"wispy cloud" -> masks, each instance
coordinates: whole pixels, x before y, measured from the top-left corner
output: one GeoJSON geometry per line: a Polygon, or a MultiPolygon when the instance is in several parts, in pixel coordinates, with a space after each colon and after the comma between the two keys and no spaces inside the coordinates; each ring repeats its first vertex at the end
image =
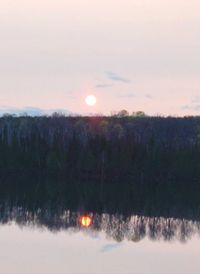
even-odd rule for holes
{"type": "Polygon", "coordinates": [[[125,83],[130,83],[130,80],[113,72],[109,71],[107,71],[106,74],[108,78],[114,81],[117,81],[125,83]]]}
{"type": "Polygon", "coordinates": [[[118,97],[123,98],[132,98],[137,96],[133,93],[129,93],[127,94],[122,94],[118,95],[118,97]]]}
{"type": "Polygon", "coordinates": [[[94,87],[97,88],[108,88],[113,86],[113,84],[109,84],[103,83],[102,84],[98,84],[94,87]]]}
{"type": "Polygon", "coordinates": [[[194,96],[193,95],[191,102],[194,103],[200,103],[200,96],[198,95],[194,96]]]}
{"type": "Polygon", "coordinates": [[[145,98],[144,97],[150,100],[153,99],[153,96],[149,94],[142,95],[138,94],[136,95],[135,93],[129,92],[131,93],[123,94],[119,94],[118,97],[121,98],[130,98],[141,97],[145,98]]]}
{"type": "Polygon", "coordinates": [[[181,109],[186,110],[191,110],[200,111],[200,104],[196,105],[185,105],[181,107],[181,109]]]}
{"type": "Polygon", "coordinates": [[[70,112],[65,109],[43,109],[35,107],[28,107],[19,108],[7,106],[0,106],[0,116],[1,116],[5,114],[13,114],[19,116],[25,114],[32,116],[39,116],[46,115],[50,115],[56,112],[66,114],[70,114],[70,112]]]}
{"type": "Polygon", "coordinates": [[[123,246],[123,244],[121,243],[114,243],[112,244],[108,244],[104,245],[101,249],[101,252],[109,252],[117,248],[119,248],[123,246]]]}
{"type": "Polygon", "coordinates": [[[144,96],[148,99],[153,99],[153,96],[149,94],[147,94],[144,96]]]}
{"type": "Polygon", "coordinates": [[[181,109],[186,110],[191,110],[200,111],[200,97],[199,95],[195,95],[191,97],[191,99],[190,104],[182,106],[181,109]]]}

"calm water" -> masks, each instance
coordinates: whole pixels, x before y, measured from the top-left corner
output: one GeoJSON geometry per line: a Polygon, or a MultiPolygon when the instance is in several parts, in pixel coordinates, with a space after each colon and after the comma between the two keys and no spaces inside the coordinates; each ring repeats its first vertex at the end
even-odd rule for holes
{"type": "Polygon", "coordinates": [[[140,274],[200,274],[200,262],[199,257],[200,251],[199,222],[175,219],[155,218],[151,218],[134,216],[127,218],[120,216],[112,216],[104,214],[94,216],[94,224],[88,229],[81,228],[78,221],[79,217],[78,213],[74,214],[67,212],[55,220],[55,215],[50,223],[50,216],[46,217],[39,221],[38,217],[28,217],[28,214],[21,214],[19,209],[9,213],[9,220],[4,218],[5,224],[1,224],[0,229],[0,265],[2,274],[56,274],[64,274],[68,273],[73,274],[140,274]]]}

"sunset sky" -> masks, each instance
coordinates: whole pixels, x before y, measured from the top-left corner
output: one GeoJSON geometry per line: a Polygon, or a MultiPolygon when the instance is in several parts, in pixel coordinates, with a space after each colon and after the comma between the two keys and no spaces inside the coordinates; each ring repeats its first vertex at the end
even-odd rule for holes
{"type": "Polygon", "coordinates": [[[131,112],[141,110],[151,115],[200,115],[200,0],[194,0],[134,0],[72,0],[29,0],[1,1],[0,18],[0,113],[5,112],[32,111],[36,113],[41,111],[64,110],[75,113],[96,113],[109,114],[124,108],[131,112]],[[95,94],[98,103],[92,108],[85,103],[85,97],[89,94],[95,94]]]}

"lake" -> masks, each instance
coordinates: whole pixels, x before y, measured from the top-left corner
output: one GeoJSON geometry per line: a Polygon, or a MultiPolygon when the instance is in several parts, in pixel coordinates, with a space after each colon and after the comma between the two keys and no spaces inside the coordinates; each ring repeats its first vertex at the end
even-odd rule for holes
{"type": "Polygon", "coordinates": [[[88,228],[83,228],[79,223],[81,213],[66,211],[59,215],[58,213],[52,215],[50,211],[43,212],[42,215],[39,210],[33,214],[20,208],[13,208],[11,211],[5,210],[1,216],[0,237],[0,257],[1,273],[6,274],[42,274],[46,273],[51,274],[64,274],[68,273],[73,274],[151,274],[186,274],[190,273],[195,274],[199,274],[200,264],[199,256],[200,252],[200,241],[199,237],[200,227],[199,222],[190,220],[167,218],[152,218],[141,216],[129,216],[89,213],[93,220],[93,224],[88,228]]]}

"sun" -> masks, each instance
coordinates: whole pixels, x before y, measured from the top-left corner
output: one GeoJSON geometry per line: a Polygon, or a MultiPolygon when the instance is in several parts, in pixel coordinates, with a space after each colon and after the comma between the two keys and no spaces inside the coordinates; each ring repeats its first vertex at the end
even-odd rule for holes
{"type": "Polygon", "coordinates": [[[96,100],[97,101],[95,96],[93,95],[88,95],[85,99],[86,104],[89,106],[93,106],[96,104],[96,100]]]}

